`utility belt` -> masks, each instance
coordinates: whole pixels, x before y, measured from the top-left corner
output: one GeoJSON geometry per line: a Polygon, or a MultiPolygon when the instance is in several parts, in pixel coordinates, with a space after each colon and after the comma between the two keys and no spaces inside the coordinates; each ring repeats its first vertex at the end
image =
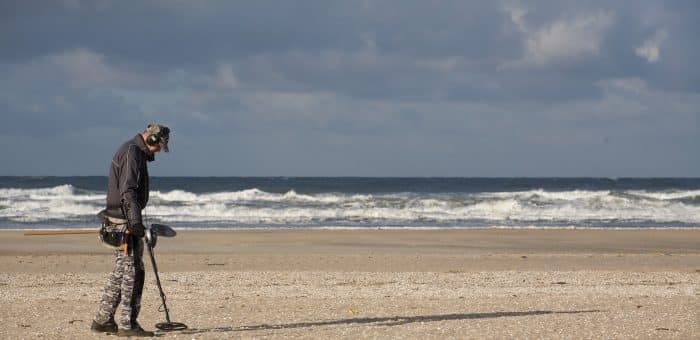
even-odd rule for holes
{"type": "Polygon", "coordinates": [[[124,219],[116,218],[103,215],[103,220],[99,235],[101,242],[106,246],[114,249],[123,250],[128,243],[127,224],[128,221],[124,219]]]}

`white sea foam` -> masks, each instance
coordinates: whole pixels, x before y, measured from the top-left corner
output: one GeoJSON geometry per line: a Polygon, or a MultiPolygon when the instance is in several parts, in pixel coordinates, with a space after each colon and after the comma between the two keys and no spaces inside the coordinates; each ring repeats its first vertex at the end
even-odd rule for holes
{"type": "MultiPolygon", "coordinates": [[[[621,192],[580,190],[553,192],[542,190],[484,193],[429,193],[348,194],[340,193],[302,194],[292,190],[281,193],[272,193],[254,188],[232,192],[196,193],[181,190],[153,191],[146,215],[160,221],[189,224],[219,224],[256,226],[275,225],[322,226],[326,225],[391,226],[428,226],[436,224],[448,226],[482,226],[497,225],[520,226],[608,225],[641,223],[653,226],[700,223],[700,191],[666,191],[662,192],[630,191],[621,192]]],[[[0,189],[0,228],[3,221],[26,223],[49,221],[94,221],[96,213],[104,207],[106,193],[81,190],[68,184],[50,188],[32,189],[0,189]]]]}
{"type": "Polygon", "coordinates": [[[70,220],[89,215],[94,215],[97,207],[104,204],[105,196],[94,192],[86,192],[76,193],[76,189],[70,185],[62,185],[52,188],[30,189],[0,189],[0,206],[4,207],[0,212],[0,218],[18,222],[37,222],[49,220],[70,220]]]}
{"type": "Polygon", "coordinates": [[[652,198],[660,200],[674,200],[683,199],[700,198],[700,190],[693,190],[689,191],[678,191],[658,192],[636,191],[630,191],[631,194],[637,195],[643,197],[652,198]]]}

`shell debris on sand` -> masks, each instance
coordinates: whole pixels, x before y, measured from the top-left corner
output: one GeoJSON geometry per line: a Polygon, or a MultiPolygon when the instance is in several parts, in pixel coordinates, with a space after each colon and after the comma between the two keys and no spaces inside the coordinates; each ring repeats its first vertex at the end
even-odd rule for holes
{"type": "MultiPolygon", "coordinates": [[[[533,271],[473,272],[457,273],[398,272],[258,271],[170,272],[161,274],[172,319],[189,324],[190,330],[166,334],[170,338],[270,337],[274,338],[299,337],[494,337],[580,338],[623,337],[691,338],[700,334],[697,322],[700,281],[699,273],[663,272],[642,273],[585,271],[567,272],[533,271]]],[[[104,280],[103,273],[40,274],[24,273],[1,273],[0,282],[6,283],[0,293],[0,301],[4,307],[0,319],[6,326],[0,332],[1,338],[32,338],[46,336],[63,339],[88,337],[89,321],[93,316],[104,280]]],[[[147,329],[164,320],[152,276],[148,276],[139,320],[147,329]]]]}

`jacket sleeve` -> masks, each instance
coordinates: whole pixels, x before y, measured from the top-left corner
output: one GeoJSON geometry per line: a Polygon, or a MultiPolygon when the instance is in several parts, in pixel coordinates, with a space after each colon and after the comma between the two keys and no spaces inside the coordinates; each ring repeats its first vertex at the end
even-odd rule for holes
{"type": "Polygon", "coordinates": [[[136,146],[132,145],[128,150],[125,158],[123,162],[120,181],[120,191],[122,206],[126,218],[131,226],[138,224],[142,224],[142,218],[141,213],[142,207],[139,206],[138,199],[138,186],[140,181],[140,177],[145,175],[141,173],[142,165],[141,167],[142,160],[136,146]]]}

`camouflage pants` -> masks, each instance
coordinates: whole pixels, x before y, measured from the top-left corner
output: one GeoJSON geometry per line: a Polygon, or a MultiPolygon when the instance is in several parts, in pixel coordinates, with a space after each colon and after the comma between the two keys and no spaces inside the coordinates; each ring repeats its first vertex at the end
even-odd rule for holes
{"type": "Polygon", "coordinates": [[[95,319],[96,322],[103,324],[113,319],[118,306],[121,305],[121,316],[119,320],[119,324],[120,328],[129,329],[137,325],[137,319],[140,309],[140,303],[143,289],[145,274],[143,261],[142,260],[144,248],[144,244],[142,240],[132,238],[129,244],[129,251],[127,255],[121,250],[115,250],[115,265],[109,276],[105,287],[103,296],[95,319]]]}

